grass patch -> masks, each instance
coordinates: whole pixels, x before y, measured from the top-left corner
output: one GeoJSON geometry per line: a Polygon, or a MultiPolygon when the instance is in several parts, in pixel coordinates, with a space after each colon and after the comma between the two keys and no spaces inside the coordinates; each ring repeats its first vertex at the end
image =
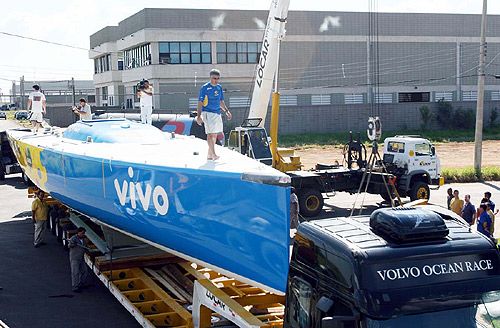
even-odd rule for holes
{"type": "MultiPolygon", "coordinates": [[[[341,132],[343,133],[305,134],[283,135],[279,137],[279,145],[285,147],[303,147],[314,146],[337,145],[342,145],[348,142],[349,138],[349,132],[341,132]]],[[[397,135],[419,135],[430,140],[432,143],[445,142],[470,142],[474,141],[475,130],[430,130],[426,131],[416,130],[410,130],[402,132],[388,131],[383,133],[382,139],[397,135]]],[[[500,140],[500,126],[486,128],[483,134],[483,140],[500,140]]],[[[366,132],[361,132],[361,139],[363,142],[367,142],[366,132]]],[[[357,139],[358,133],[353,133],[353,138],[357,139]]]]}
{"type": "Polygon", "coordinates": [[[457,168],[443,168],[441,173],[444,178],[446,183],[463,183],[485,181],[500,181],[500,166],[488,166],[482,168],[482,179],[477,176],[473,167],[457,168]]]}

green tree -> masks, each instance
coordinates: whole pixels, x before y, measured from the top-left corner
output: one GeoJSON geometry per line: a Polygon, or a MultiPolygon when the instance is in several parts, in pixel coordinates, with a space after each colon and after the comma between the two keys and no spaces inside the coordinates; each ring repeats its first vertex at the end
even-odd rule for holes
{"type": "Polygon", "coordinates": [[[453,127],[453,120],[452,122],[453,114],[453,108],[450,102],[448,102],[443,99],[442,99],[437,102],[437,112],[436,119],[439,125],[443,128],[448,129],[453,127]]]}
{"type": "Polygon", "coordinates": [[[498,118],[498,111],[496,107],[495,108],[491,110],[490,115],[490,127],[494,127],[498,118]]]}
{"type": "Polygon", "coordinates": [[[428,106],[424,105],[419,108],[420,113],[422,122],[421,125],[421,130],[426,131],[432,118],[432,114],[428,106]]]}

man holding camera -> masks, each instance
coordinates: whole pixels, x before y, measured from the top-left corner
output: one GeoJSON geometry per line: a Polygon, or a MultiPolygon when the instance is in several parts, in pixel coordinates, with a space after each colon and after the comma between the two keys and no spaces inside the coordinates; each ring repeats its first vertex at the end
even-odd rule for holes
{"type": "Polygon", "coordinates": [[[146,124],[152,124],[153,91],[153,87],[150,85],[148,80],[143,79],[139,84],[137,92],[137,96],[139,97],[140,101],[140,109],[141,123],[146,124]]]}
{"type": "Polygon", "coordinates": [[[79,115],[81,120],[92,120],[92,115],[90,106],[84,98],[80,98],[82,99],[79,99],[79,106],[75,107],[72,108],[72,109],[74,113],[79,115]]]}

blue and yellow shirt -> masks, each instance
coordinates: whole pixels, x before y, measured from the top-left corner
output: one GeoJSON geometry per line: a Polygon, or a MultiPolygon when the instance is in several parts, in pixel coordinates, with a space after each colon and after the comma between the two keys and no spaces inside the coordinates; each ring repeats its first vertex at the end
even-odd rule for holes
{"type": "Polygon", "coordinates": [[[210,112],[220,114],[221,109],[220,108],[220,103],[224,98],[222,86],[218,84],[214,86],[209,82],[208,82],[202,86],[199,93],[199,101],[203,103],[202,111],[210,112]]]}

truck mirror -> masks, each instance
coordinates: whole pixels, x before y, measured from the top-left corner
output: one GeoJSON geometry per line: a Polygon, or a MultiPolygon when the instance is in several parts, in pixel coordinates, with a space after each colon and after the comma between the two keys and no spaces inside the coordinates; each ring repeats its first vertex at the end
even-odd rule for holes
{"type": "Polygon", "coordinates": [[[322,319],[321,328],[340,328],[351,327],[352,323],[356,322],[357,318],[353,316],[335,316],[331,317],[325,317],[322,319]],[[347,322],[350,325],[346,325],[347,322]]]}
{"type": "Polygon", "coordinates": [[[435,147],[433,146],[431,146],[431,152],[432,156],[435,156],[436,152],[435,151],[435,147]]]}
{"type": "Polygon", "coordinates": [[[325,313],[327,313],[330,309],[334,303],[334,301],[327,297],[323,296],[317,301],[316,308],[322,312],[325,313]]]}

